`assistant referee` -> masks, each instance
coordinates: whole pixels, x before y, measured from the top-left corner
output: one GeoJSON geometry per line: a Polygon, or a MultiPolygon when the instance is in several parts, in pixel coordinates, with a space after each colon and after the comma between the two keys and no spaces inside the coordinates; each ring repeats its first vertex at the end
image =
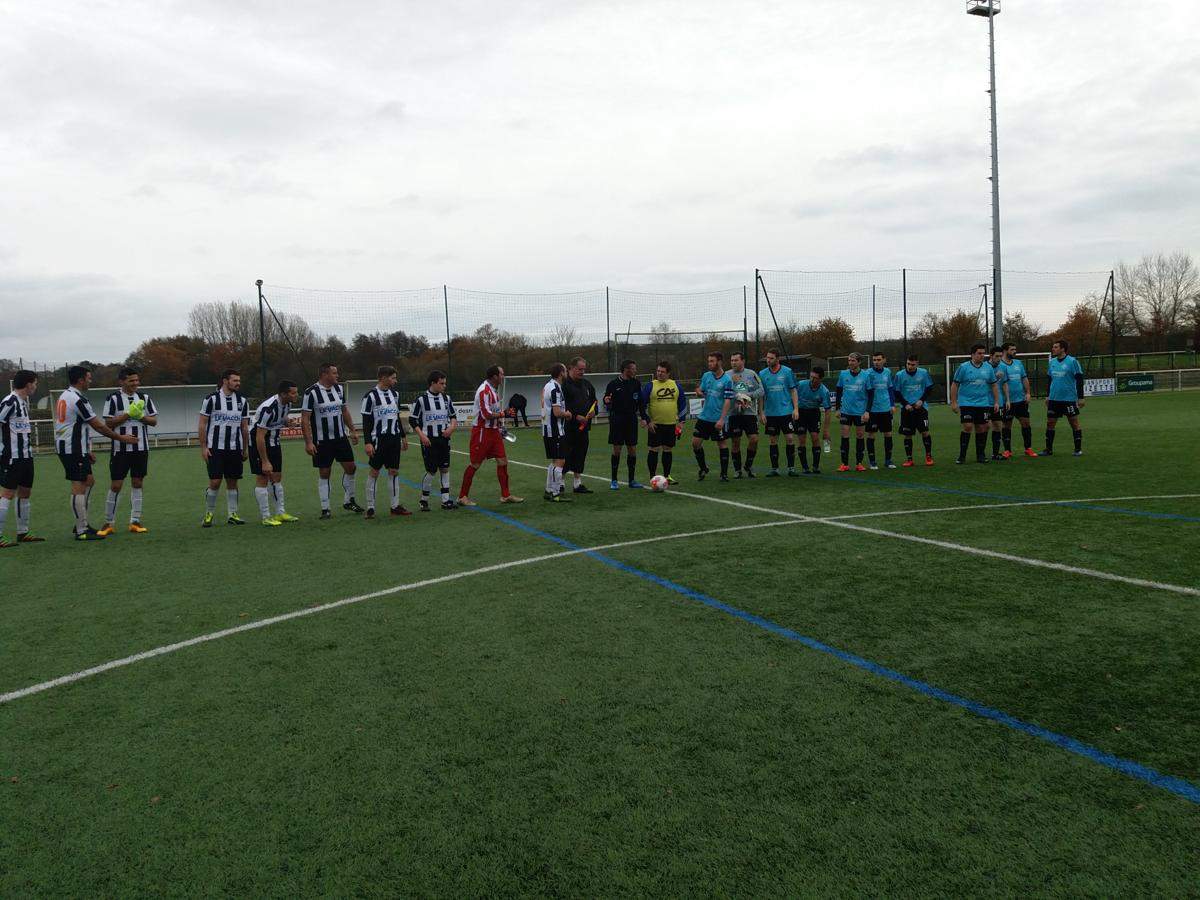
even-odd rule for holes
{"type": "Polygon", "coordinates": [[[562,389],[566,408],[573,416],[567,423],[564,437],[565,453],[564,471],[573,473],[573,492],[579,494],[594,493],[581,482],[589,444],[590,426],[596,414],[597,399],[594,387],[586,378],[587,362],[583,357],[575,357],[569,363],[567,377],[563,379],[562,389]]]}

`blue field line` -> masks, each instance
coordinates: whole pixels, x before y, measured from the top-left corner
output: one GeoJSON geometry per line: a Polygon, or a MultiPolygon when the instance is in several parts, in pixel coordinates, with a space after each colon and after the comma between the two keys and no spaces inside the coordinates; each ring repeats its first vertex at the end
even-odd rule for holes
{"type": "MultiPolygon", "coordinates": [[[[1200,786],[1180,778],[1164,774],[1134,761],[1115,756],[1093,746],[1020,719],[1002,711],[942,689],[851,653],[841,650],[762,617],[730,605],[678,583],[619,561],[596,551],[584,551],[585,555],[607,566],[635,576],[756,626],[771,633],[928,696],[1044,741],[1090,761],[1170,792],[1195,804],[1200,804],[1200,786]]],[[[571,550],[584,550],[573,542],[482,506],[471,509],[507,525],[571,550]]]]}
{"type": "Polygon", "coordinates": [[[1159,512],[1068,501],[1049,501],[1038,498],[1019,496],[938,486],[888,481],[880,478],[856,475],[844,478],[831,476],[823,479],[826,483],[856,484],[887,487],[1011,502],[1052,504],[1056,506],[1149,518],[1187,522],[1200,523],[1200,517],[1175,513],[1159,512]]]}

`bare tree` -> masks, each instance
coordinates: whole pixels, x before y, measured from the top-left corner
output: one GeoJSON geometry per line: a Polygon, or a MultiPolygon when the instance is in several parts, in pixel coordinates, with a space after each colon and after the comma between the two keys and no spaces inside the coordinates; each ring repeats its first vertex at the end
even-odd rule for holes
{"type": "MultiPolygon", "coordinates": [[[[237,301],[224,302],[210,301],[196,304],[188,314],[188,333],[211,346],[222,344],[242,348],[257,344],[260,338],[260,325],[258,309],[253,304],[237,301]]],[[[267,313],[263,330],[268,344],[284,341],[285,337],[299,349],[319,346],[321,341],[306,322],[297,315],[267,313]]]]}
{"type": "Polygon", "coordinates": [[[545,346],[554,351],[556,357],[563,357],[570,350],[577,346],[577,330],[574,326],[567,324],[557,324],[549,333],[545,340],[545,346]]]}
{"type": "Polygon", "coordinates": [[[1200,290],[1200,272],[1190,254],[1181,251],[1176,253],[1148,255],[1132,266],[1122,263],[1117,267],[1116,276],[1120,311],[1119,318],[1127,317],[1139,334],[1150,339],[1153,350],[1165,349],[1168,337],[1187,326],[1200,290]]]}

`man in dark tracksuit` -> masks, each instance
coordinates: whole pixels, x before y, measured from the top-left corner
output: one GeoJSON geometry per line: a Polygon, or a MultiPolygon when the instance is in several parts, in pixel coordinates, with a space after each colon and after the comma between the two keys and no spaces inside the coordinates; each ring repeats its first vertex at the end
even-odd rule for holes
{"type": "Polygon", "coordinates": [[[611,490],[619,489],[618,473],[622,446],[626,446],[627,456],[628,483],[630,488],[642,488],[641,484],[636,480],[636,455],[638,439],[639,421],[642,411],[640,381],[637,377],[636,363],[632,360],[626,360],[621,363],[619,376],[608,383],[605,390],[604,402],[609,414],[609,443],[612,449],[611,464],[611,490]]]}
{"type": "Polygon", "coordinates": [[[594,387],[585,377],[588,362],[582,357],[576,357],[569,363],[567,375],[563,380],[562,389],[566,408],[573,416],[566,423],[564,443],[566,449],[564,471],[573,473],[573,492],[579,494],[593,493],[581,482],[589,443],[590,426],[596,414],[597,399],[594,387]]]}

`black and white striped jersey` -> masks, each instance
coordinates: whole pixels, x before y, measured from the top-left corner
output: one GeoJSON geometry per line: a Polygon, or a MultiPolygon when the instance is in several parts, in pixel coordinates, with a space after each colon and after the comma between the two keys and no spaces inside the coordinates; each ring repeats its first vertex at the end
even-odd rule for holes
{"type": "Polygon", "coordinates": [[[309,387],[304,393],[301,410],[311,414],[312,433],[314,442],[320,442],[336,440],[347,436],[341,411],[345,408],[344,389],[340,383],[327,388],[318,382],[309,387]]]}
{"type": "Polygon", "coordinates": [[[553,415],[552,409],[555,405],[565,410],[565,402],[561,385],[555,380],[551,379],[544,387],[542,395],[542,431],[544,437],[564,437],[566,419],[553,415]]]}
{"type": "Polygon", "coordinates": [[[96,417],[88,399],[73,386],[63,392],[56,403],[55,416],[55,433],[56,451],[60,454],[71,454],[82,455],[90,452],[90,427],[88,423],[96,417]]]}
{"type": "Polygon", "coordinates": [[[242,422],[249,418],[248,403],[240,393],[225,394],[222,390],[217,390],[203,401],[201,413],[208,418],[206,445],[211,450],[235,450],[239,451],[243,449],[242,422]]]}
{"type": "MultiPolygon", "coordinates": [[[[127,412],[130,404],[139,399],[145,403],[144,415],[157,416],[157,410],[151,398],[143,392],[137,391],[130,395],[118,389],[109,395],[105,402],[104,413],[105,418],[111,418],[127,412]]],[[[135,446],[114,441],[112,449],[113,453],[144,451],[148,451],[148,428],[142,421],[130,419],[113,429],[120,435],[135,435],[139,441],[135,446]]]]}
{"type": "Polygon", "coordinates": [[[411,406],[409,419],[409,423],[414,431],[423,431],[428,438],[442,437],[452,421],[457,421],[454,405],[446,393],[435,393],[426,391],[416,397],[411,406]]]}
{"type": "Polygon", "coordinates": [[[290,403],[285,402],[276,394],[263,401],[256,409],[251,420],[250,440],[253,446],[257,440],[256,431],[261,428],[264,432],[264,442],[267,447],[275,447],[280,445],[280,432],[286,425],[291,409],[290,403]]]}
{"type": "Polygon", "coordinates": [[[400,416],[400,404],[398,392],[390,388],[381,388],[377,386],[364,395],[361,409],[362,417],[363,439],[366,443],[377,444],[381,436],[399,436],[404,434],[400,416]]]}
{"type": "Polygon", "coordinates": [[[31,459],[33,455],[31,428],[27,401],[13,391],[0,402],[0,465],[8,465],[18,459],[31,459]]]}

